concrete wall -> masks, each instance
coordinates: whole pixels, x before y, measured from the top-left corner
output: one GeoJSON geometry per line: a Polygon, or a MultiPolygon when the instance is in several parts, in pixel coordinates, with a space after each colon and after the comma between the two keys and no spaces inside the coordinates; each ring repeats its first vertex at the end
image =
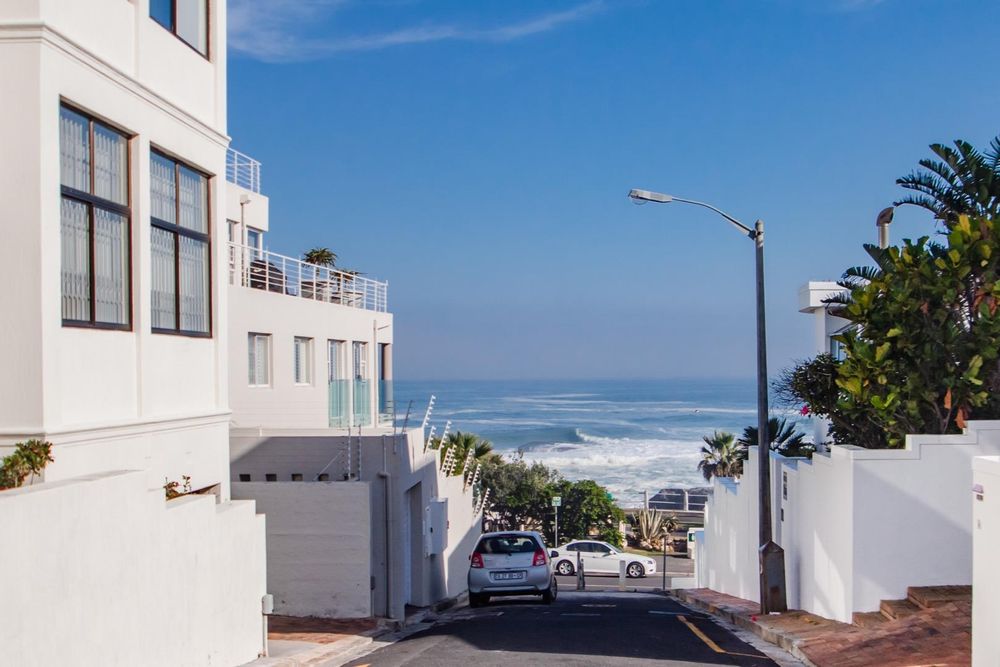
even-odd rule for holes
{"type": "Polygon", "coordinates": [[[375,377],[377,347],[373,325],[379,328],[377,341],[381,344],[393,343],[392,314],[365,310],[344,305],[310,300],[236,285],[229,288],[231,364],[228,368],[234,428],[298,429],[326,429],[330,427],[327,340],[347,341],[342,350],[343,379],[351,379],[352,341],[368,342],[369,378],[375,377]],[[248,379],[248,332],[271,334],[271,384],[265,387],[250,386],[248,379]],[[294,383],[293,342],[296,336],[312,338],[312,383],[303,385],[294,383]]]}
{"type": "Polygon", "coordinates": [[[1000,602],[1000,573],[996,565],[997,554],[1000,554],[1000,456],[976,458],[973,465],[973,478],[977,489],[972,493],[973,571],[973,608],[972,633],[973,667],[995,667],[1000,661],[1000,602]]]}
{"type": "MultiPolygon", "coordinates": [[[[908,436],[905,450],[870,450],[838,445],[828,454],[815,454],[812,460],[786,459],[772,454],[773,504],[777,511],[776,534],[785,550],[789,605],[849,623],[854,612],[876,611],[881,600],[905,598],[907,586],[972,583],[972,512],[967,495],[972,483],[972,459],[976,456],[1000,453],[1000,422],[972,422],[964,435],[908,436]],[[785,474],[788,479],[787,500],[780,485],[785,474]]],[[[756,601],[757,560],[746,557],[749,549],[756,546],[756,458],[752,457],[738,486],[724,480],[715,480],[715,498],[710,502],[706,520],[705,571],[699,573],[706,585],[723,592],[756,601]]]]}
{"type": "Polygon", "coordinates": [[[370,564],[371,535],[369,483],[280,482],[233,483],[233,498],[254,499],[259,511],[267,515],[267,571],[268,591],[273,594],[276,613],[295,616],[310,616],[334,618],[371,617],[370,564]]]}
{"type": "MultiPolygon", "coordinates": [[[[437,451],[423,449],[424,436],[417,428],[395,436],[391,434],[348,438],[332,430],[283,430],[243,431],[234,429],[231,438],[232,479],[248,473],[254,482],[264,479],[266,474],[276,474],[277,484],[291,480],[292,474],[302,474],[304,480],[312,480],[324,468],[333,483],[352,487],[360,481],[370,490],[371,570],[375,588],[371,591],[371,610],[374,615],[401,619],[405,604],[424,606],[462,593],[466,588],[468,558],[480,533],[480,517],[474,512],[472,488],[466,488],[461,477],[446,477],[440,474],[437,451]],[[446,531],[437,551],[430,537],[429,506],[446,501],[446,511],[437,530],[446,531]]],[[[280,530],[275,516],[268,519],[274,530],[280,530]]]]}
{"type": "Polygon", "coordinates": [[[116,666],[237,665],[256,658],[262,647],[261,598],[265,592],[264,516],[255,514],[253,502],[218,503],[214,495],[187,496],[165,502],[163,489],[148,490],[145,473],[116,471],[0,492],[0,522],[5,538],[0,554],[4,602],[0,607],[0,640],[4,664],[25,666],[42,665],[116,666]]]}

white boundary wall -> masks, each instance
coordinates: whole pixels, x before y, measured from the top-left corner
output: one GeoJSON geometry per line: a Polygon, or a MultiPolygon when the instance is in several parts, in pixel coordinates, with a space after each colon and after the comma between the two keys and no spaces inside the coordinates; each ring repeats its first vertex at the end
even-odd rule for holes
{"type": "Polygon", "coordinates": [[[267,577],[269,590],[274,596],[275,612],[284,615],[335,618],[359,618],[372,616],[370,587],[371,559],[370,485],[365,482],[233,482],[233,498],[252,498],[267,517],[267,577]]]}
{"type": "Polygon", "coordinates": [[[193,495],[166,501],[162,488],[149,489],[142,471],[114,471],[0,492],[0,524],[4,538],[0,559],[5,604],[0,605],[0,642],[3,664],[25,666],[43,665],[112,666],[239,665],[256,658],[262,647],[261,597],[265,594],[264,516],[255,514],[254,502],[240,501],[218,504],[215,495],[193,495]]]}
{"type": "MultiPolygon", "coordinates": [[[[849,623],[854,612],[876,611],[882,599],[905,599],[907,586],[972,584],[972,508],[969,501],[973,457],[1000,453],[1000,421],[972,422],[964,435],[908,435],[904,450],[868,450],[850,446],[835,446],[829,454],[816,454],[811,461],[771,455],[776,541],[785,548],[788,606],[849,623]],[[787,475],[787,495],[782,481],[787,475]]],[[[714,480],[715,493],[706,513],[705,547],[698,585],[756,601],[758,568],[756,556],[757,530],[756,456],[752,452],[741,481],[714,480]]]]}
{"type": "Polygon", "coordinates": [[[995,667],[1000,661],[1000,573],[997,567],[997,556],[1000,552],[1000,456],[976,458],[973,468],[974,483],[982,487],[982,501],[973,493],[973,584],[972,659],[973,667],[995,667]]]}

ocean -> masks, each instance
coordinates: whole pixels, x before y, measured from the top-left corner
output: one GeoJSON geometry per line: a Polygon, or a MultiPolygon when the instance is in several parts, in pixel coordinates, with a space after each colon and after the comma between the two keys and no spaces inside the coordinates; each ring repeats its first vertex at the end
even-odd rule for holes
{"type": "Polygon", "coordinates": [[[607,487],[621,505],[640,503],[644,491],[651,495],[661,488],[705,486],[705,480],[697,469],[703,437],[718,429],[740,434],[745,426],[756,424],[755,381],[741,380],[493,381],[395,381],[394,390],[398,418],[402,423],[409,401],[413,400],[409,425],[420,425],[431,395],[437,396],[431,420],[439,436],[447,420],[452,420],[451,430],[471,431],[492,442],[495,452],[512,453],[522,450],[526,459],[541,461],[571,480],[592,479],[607,487]]]}

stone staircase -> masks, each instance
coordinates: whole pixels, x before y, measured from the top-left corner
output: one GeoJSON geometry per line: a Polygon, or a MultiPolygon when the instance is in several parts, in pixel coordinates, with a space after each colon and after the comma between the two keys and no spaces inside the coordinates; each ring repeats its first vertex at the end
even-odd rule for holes
{"type": "Polygon", "coordinates": [[[907,598],[898,600],[883,600],[877,612],[853,613],[853,624],[859,627],[872,629],[879,628],[886,624],[912,617],[925,611],[941,607],[952,603],[971,604],[972,596],[972,586],[936,586],[908,587],[907,598]]]}

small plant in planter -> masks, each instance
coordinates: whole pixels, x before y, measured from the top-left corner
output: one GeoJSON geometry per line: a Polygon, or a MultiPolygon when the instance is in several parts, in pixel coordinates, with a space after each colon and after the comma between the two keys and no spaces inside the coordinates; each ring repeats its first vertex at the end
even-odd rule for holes
{"type": "Polygon", "coordinates": [[[0,462],[0,490],[21,487],[27,479],[30,486],[34,482],[36,476],[40,476],[47,463],[55,461],[51,455],[51,443],[33,439],[28,441],[15,444],[15,451],[0,462]]]}
{"type": "Polygon", "coordinates": [[[182,475],[183,484],[175,480],[171,481],[165,478],[165,483],[163,487],[165,492],[166,499],[169,500],[192,493],[191,481],[191,477],[186,475],[182,475]]]}

